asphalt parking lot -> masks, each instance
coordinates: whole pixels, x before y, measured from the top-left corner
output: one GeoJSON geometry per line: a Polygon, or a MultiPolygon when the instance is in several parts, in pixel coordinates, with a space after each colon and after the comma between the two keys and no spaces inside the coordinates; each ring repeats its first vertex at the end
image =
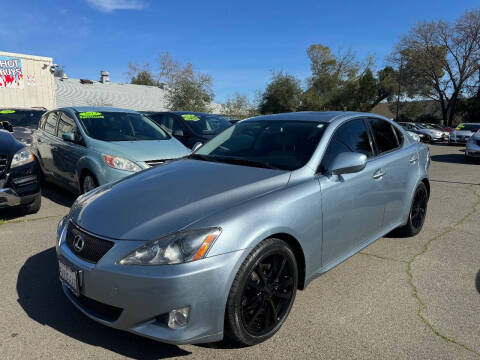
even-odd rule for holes
{"type": "Polygon", "coordinates": [[[479,359],[480,353],[480,164],[465,164],[463,148],[440,145],[430,145],[432,157],[431,176],[432,193],[425,225],[419,236],[405,239],[392,236],[382,238],[347,261],[311,283],[305,291],[299,292],[289,319],[277,335],[267,342],[251,348],[234,349],[230,343],[177,346],[163,344],[100,325],[82,315],[64,296],[59,287],[54,246],[56,225],[74,201],[73,196],[53,186],[45,187],[42,207],[39,213],[25,217],[10,216],[5,212],[0,213],[0,218],[8,218],[0,226],[0,353],[1,359],[31,359],[35,358],[80,359],[90,358],[101,359],[135,358],[150,359],[178,357],[213,358],[265,358],[374,359],[479,359]]]}

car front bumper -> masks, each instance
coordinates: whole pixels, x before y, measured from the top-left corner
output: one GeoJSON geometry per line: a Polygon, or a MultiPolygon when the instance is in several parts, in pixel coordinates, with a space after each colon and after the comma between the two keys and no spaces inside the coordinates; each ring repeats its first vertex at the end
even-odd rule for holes
{"type": "Polygon", "coordinates": [[[5,174],[3,178],[0,178],[0,208],[8,207],[21,206],[27,205],[33,202],[36,198],[40,196],[40,183],[38,175],[38,164],[35,160],[35,162],[11,169],[5,174]]]}
{"type": "Polygon", "coordinates": [[[80,272],[80,297],[76,296],[63,282],[62,287],[69,300],[86,315],[96,321],[108,326],[127,331],[163,342],[177,344],[213,342],[223,339],[224,312],[229,291],[238,266],[243,261],[245,251],[242,250],[183,264],[152,266],[136,266],[115,264],[120,259],[143,243],[138,241],[116,241],[113,247],[95,264],[84,261],[75,255],[65,241],[66,229],[60,229],[60,239],[56,247],[58,259],[72,268],[80,272]],[[187,326],[177,329],[168,328],[168,313],[173,310],[187,306],[191,307],[187,326]],[[105,317],[100,309],[115,313],[115,317],[105,317]]]}
{"type": "Polygon", "coordinates": [[[473,144],[469,142],[466,147],[465,152],[466,155],[470,157],[476,157],[480,158],[480,145],[473,143],[473,144]]]}

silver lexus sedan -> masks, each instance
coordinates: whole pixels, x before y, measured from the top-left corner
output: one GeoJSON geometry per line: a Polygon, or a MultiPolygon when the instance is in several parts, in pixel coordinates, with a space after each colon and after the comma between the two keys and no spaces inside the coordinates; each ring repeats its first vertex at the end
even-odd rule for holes
{"type": "Polygon", "coordinates": [[[347,259],[377,239],[394,230],[406,236],[413,236],[421,230],[425,219],[430,189],[428,174],[430,159],[427,147],[411,138],[401,127],[382,117],[367,113],[331,112],[299,112],[255,117],[240,122],[225,130],[187,157],[143,171],[119,181],[102,186],[78,198],[68,215],[58,225],[57,252],[61,285],[66,296],[85,315],[105,325],[169,343],[201,343],[219,341],[226,335],[241,345],[252,345],[263,341],[275,334],[286,320],[298,290],[303,290],[314,279],[347,259]]]}

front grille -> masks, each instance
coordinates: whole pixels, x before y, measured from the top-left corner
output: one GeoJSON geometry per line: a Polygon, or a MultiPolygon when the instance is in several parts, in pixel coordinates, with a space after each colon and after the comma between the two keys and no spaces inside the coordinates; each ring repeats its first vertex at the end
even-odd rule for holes
{"type": "Polygon", "coordinates": [[[8,160],[7,155],[4,155],[0,154],[0,178],[1,178],[5,175],[7,168],[7,162],[8,160]]]}
{"type": "Polygon", "coordinates": [[[113,322],[117,320],[120,316],[123,311],[123,309],[94,300],[81,294],[78,297],[75,295],[68,289],[67,290],[71,295],[73,299],[74,299],[94,316],[101,319],[106,321],[113,322]]]}
{"type": "Polygon", "coordinates": [[[66,238],[66,242],[71,251],[77,256],[84,260],[92,263],[96,263],[113,247],[114,243],[110,241],[104,240],[90,235],[83,231],[70,221],[68,228],[66,238]],[[81,247],[82,242],[79,240],[83,240],[83,245],[81,247]],[[77,246],[75,246],[75,242],[77,242],[77,246]]]}
{"type": "Polygon", "coordinates": [[[163,164],[167,161],[165,160],[149,160],[144,162],[151,167],[152,167],[163,164]]]}

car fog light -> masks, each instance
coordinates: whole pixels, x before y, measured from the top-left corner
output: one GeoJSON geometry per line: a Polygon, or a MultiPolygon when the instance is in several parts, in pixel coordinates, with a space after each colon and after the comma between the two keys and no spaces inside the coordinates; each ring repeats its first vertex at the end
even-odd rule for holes
{"type": "Polygon", "coordinates": [[[186,326],[188,320],[190,308],[189,306],[181,308],[172,310],[169,314],[168,325],[169,328],[173,329],[177,329],[186,326]]]}

